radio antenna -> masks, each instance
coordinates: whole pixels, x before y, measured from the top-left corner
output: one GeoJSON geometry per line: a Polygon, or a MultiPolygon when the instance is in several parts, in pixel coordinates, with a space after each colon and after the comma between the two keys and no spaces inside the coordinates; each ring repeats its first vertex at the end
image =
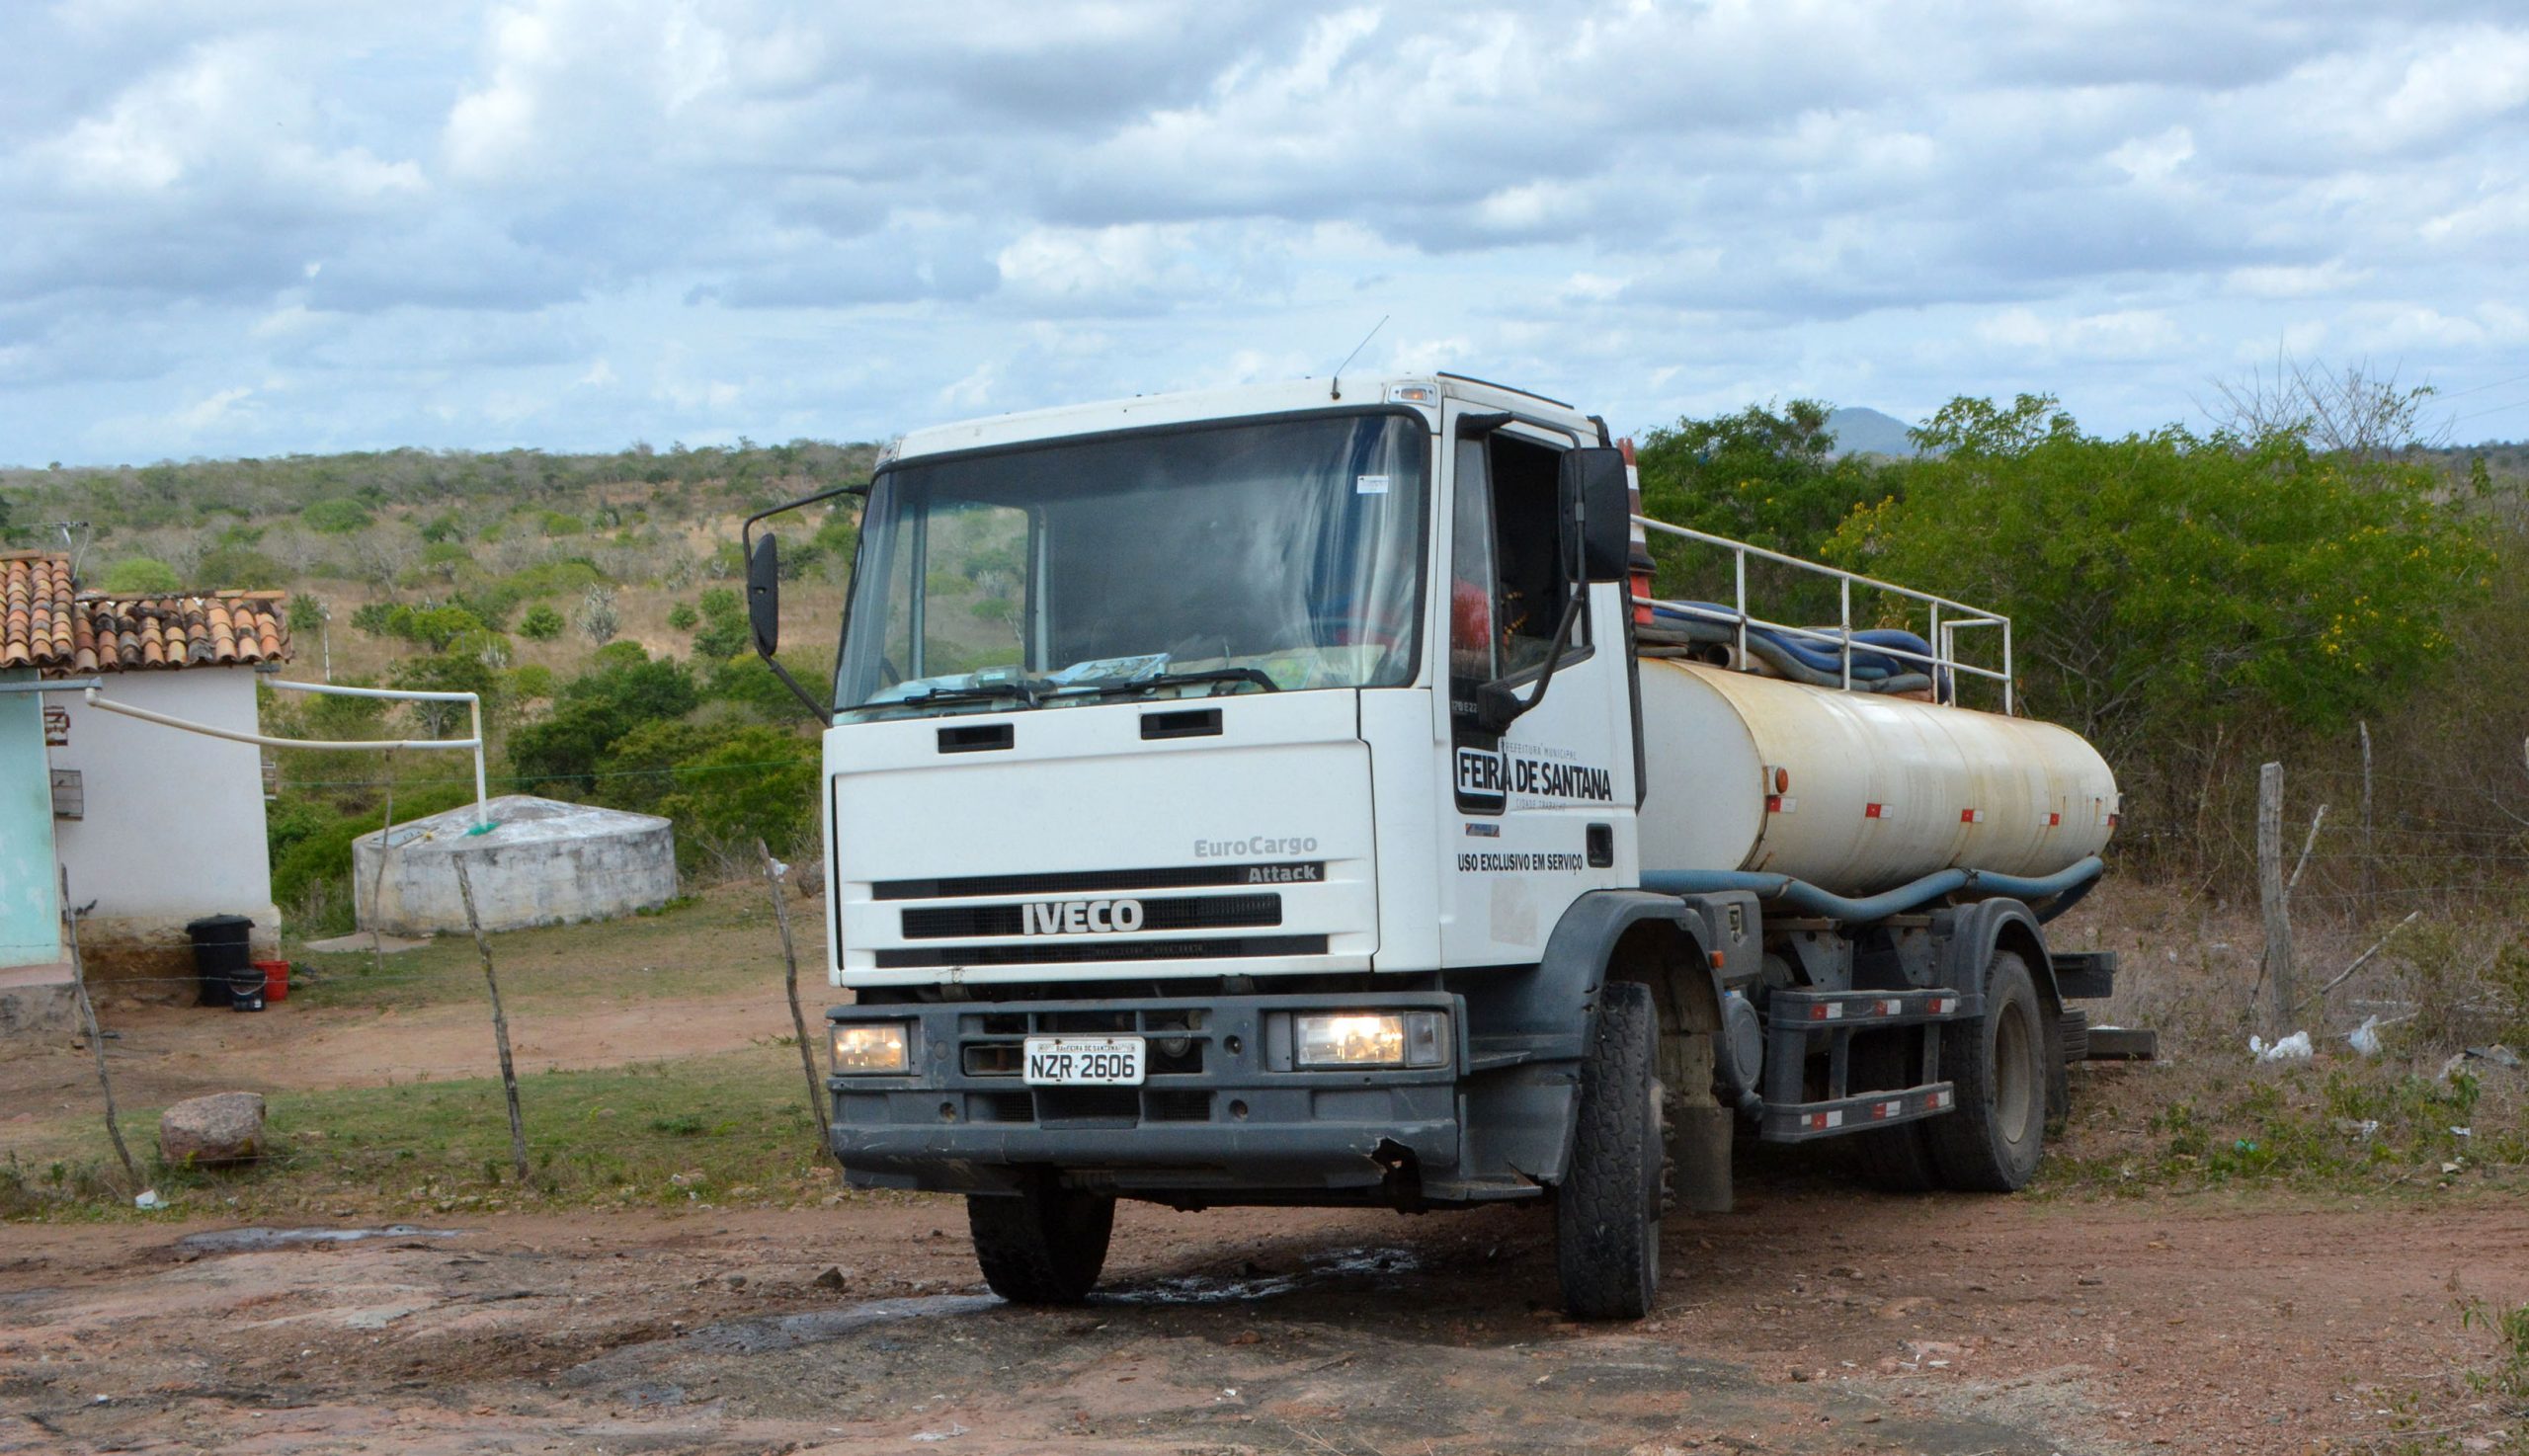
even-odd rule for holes
{"type": "Polygon", "coordinates": [[[1343,368],[1349,364],[1389,319],[1390,315],[1384,315],[1337,367],[1331,380],[1330,399],[1340,401],[1340,376],[1343,368]]]}

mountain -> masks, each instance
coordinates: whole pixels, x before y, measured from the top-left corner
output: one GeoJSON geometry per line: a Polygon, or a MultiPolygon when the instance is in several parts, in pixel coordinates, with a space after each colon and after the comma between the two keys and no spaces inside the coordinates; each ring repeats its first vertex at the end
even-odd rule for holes
{"type": "Polygon", "coordinates": [[[1827,427],[1836,440],[1837,454],[1876,454],[1911,457],[1917,452],[1907,434],[1909,428],[1905,423],[1882,412],[1865,407],[1836,408],[1828,416],[1827,427]]]}

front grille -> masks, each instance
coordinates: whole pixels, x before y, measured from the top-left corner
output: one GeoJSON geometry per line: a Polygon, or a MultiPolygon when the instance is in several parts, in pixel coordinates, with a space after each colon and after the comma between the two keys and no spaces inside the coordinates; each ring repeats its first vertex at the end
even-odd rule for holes
{"type": "MultiPolygon", "coordinates": [[[[1253,894],[1171,898],[1140,901],[1140,930],[1154,932],[1235,928],[1279,926],[1282,918],[1282,903],[1279,894],[1253,894]]],[[[901,933],[906,939],[932,939],[976,936],[1014,936],[1030,933],[1022,903],[908,909],[902,913],[901,933]]]]}
{"type": "Polygon", "coordinates": [[[1236,936],[1165,940],[1122,940],[1110,936],[1051,937],[1020,944],[951,945],[914,949],[879,949],[872,952],[876,969],[897,969],[1077,963],[1081,962],[1222,959],[1328,954],[1329,936],[1319,935],[1236,936]]]}
{"type": "Polygon", "coordinates": [[[973,1093],[969,1098],[970,1116],[978,1121],[997,1123],[1068,1122],[1112,1124],[1208,1122],[1213,1120],[1212,1093],[1204,1090],[1039,1089],[1031,1092],[973,1093]]]}
{"type": "Polygon", "coordinates": [[[945,898],[1101,893],[1113,891],[1323,883],[1326,877],[1324,861],[1225,864],[880,881],[871,885],[872,898],[880,901],[945,898]]]}

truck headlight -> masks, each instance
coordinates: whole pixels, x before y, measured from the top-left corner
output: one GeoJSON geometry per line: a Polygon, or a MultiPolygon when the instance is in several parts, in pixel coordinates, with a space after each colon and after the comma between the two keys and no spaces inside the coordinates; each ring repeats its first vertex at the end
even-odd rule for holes
{"type": "Polygon", "coordinates": [[[831,1066],[838,1075],[904,1074],[909,1068],[909,1050],[906,1024],[899,1022],[834,1024],[830,1030],[831,1066]]]}
{"type": "Polygon", "coordinates": [[[1449,1061],[1448,1016],[1441,1011],[1405,1011],[1401,1012],[1343,1012],[1301,1015],[1294,1018],[1294,1061],[1300,1068],[1388,1067],[1438,1067],[1449,1061]]]}

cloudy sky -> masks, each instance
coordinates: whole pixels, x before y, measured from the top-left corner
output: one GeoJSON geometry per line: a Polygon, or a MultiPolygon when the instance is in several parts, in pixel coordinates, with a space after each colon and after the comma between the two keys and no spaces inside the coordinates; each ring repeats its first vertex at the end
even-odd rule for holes
{"type": "Polygon", "coordinates": [[[935,4],[746,0],[9,0],[0,7],[0,463],[111,462],[391,445],[582,447],[880,436],[942,419],[1135,392],[1326,372],[1384,316],[1356,371],[1454,368],[1581,401],[1628,429],[1798,394],[1917,418],[1954,394],[2053,390],[2094,430],[2201,421],[2196,402],[2283,350],[2434,384],[2459,440],[2529,436],[2529,12],[2514,3],[1710,3],[1306,5],[1287,0],[966,0],[935,4]]]}

